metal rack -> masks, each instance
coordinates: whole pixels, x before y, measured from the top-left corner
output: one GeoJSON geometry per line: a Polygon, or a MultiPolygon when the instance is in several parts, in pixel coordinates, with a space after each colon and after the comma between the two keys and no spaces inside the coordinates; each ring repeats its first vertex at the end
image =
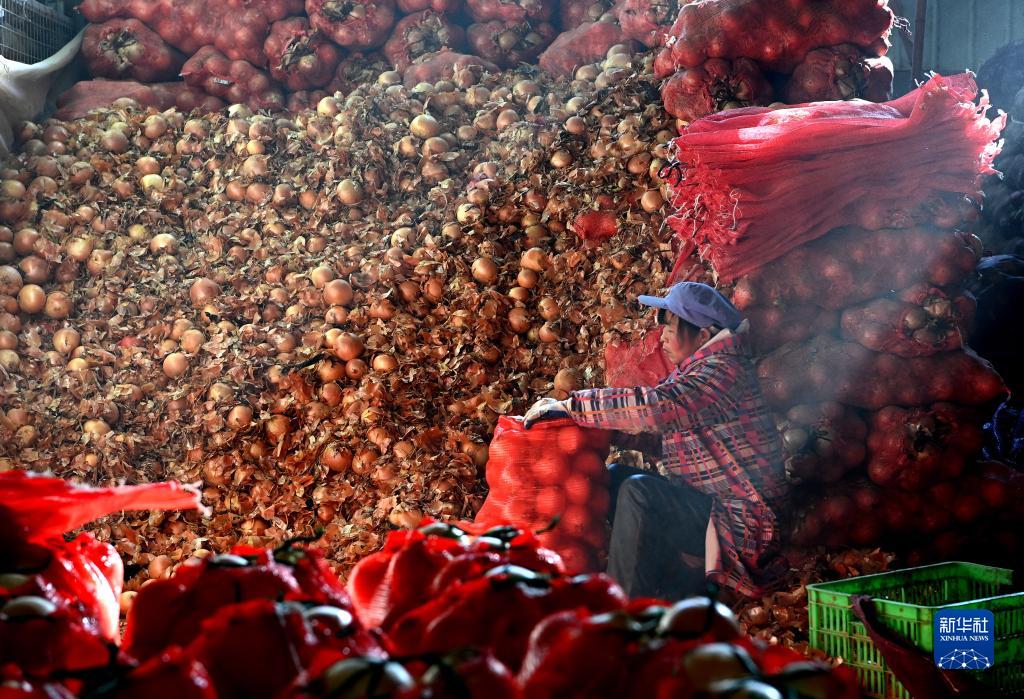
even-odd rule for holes
{"type": "Polygon", "coordinates": [[[45,3],[34,0],[0,0],[0,55],[9,60],[30,64],[42,61],[50,57],[73,37],[75,32],[74,21],[64,13],[64,0],[51,0],[45,3]]]}

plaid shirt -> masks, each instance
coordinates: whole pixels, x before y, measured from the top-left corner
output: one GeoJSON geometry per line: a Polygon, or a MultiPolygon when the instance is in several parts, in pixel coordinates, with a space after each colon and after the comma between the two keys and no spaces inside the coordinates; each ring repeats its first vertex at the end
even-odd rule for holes
{"type": "Polygon", "coordinates": [[[657,387],[591,389],[574,392],[568,404],[574,421],[583,426],[634,433],[655,431],[662,434],[663,463],[669,474],[714,497],[711,518],[719,543],[719,561],[710,561],[709,578],[742,594],[755,597],[763,591],[755,579],[759,572],[759,560],[776,541],[776,517],[770,505],[785,495],[785,474],[781,443],[764,400],[742,330],[736,333],[722,332],[684,362],[657,387]]]}

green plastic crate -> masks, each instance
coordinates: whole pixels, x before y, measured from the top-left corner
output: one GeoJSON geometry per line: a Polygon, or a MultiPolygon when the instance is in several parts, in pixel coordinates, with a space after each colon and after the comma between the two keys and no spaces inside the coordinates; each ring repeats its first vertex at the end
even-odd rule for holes
{"type": "Polygon", "coordinates": [[[1024,592],[1011,593],[1013,574],[1011,570],[963,562],[950,562],[807,586],[810,645],[845,663],[857,671],[866,694],[881,699],[925,699],[912,697],[888,669],[883,659],[850,607],[850,598],[855,595],[868,595],[874,600],[880,623],[930,655],[933,651],[933,622],[935,614],[941,610],[983,608],[993,612],[995,623],[995,664],[991,669],[971,673],[997,696],[1024,697],[1024,592]]]}

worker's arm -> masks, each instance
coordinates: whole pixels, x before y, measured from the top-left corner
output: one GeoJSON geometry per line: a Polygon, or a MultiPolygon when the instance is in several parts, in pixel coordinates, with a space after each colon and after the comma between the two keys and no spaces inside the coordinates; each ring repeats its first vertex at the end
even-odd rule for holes
{"type": "Polygon", "coordinates": [[[734,363],[716,358],[709,358],[692,366],[684,374],[653,387],[587,389],[573,392],[567,404],[572,418],[578,425],[601,429],[612,429],[630,433],[647,432],[663,432],[669,429],[685,429],[722,422],[734,413],[736,405],[733,395],[740,376],[740,367],[734,363]]]}

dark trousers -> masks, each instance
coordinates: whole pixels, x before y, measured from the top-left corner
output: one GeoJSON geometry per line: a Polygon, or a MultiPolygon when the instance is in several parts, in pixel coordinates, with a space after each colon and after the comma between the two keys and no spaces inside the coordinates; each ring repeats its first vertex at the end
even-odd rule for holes
{"type": "Polygon", "coordinates": [[[684,484],[672,482],[656,473],[618,464],[611,464],[609,468],[611,504],[609,515],[612,527],[608,566],[608,572],[631,597],[656,597],[668,600],[676,600],[706,591],[703,563],[706,533],[712,502],[710,497],[684,484]],[[683,553],[700,558],[700,566],[687,565],[683,559],[683,553]]]}

